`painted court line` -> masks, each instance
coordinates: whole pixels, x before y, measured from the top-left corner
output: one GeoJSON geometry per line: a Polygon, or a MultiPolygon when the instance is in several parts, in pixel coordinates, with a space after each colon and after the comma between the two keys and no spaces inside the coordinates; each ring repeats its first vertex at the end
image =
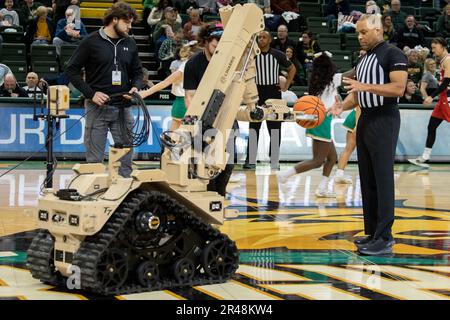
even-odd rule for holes
{"type": "Polygon", "coordinates": [[[0,258],[10,257],[14,257],[18,255],[13,252],[3,251],[5,252],[0,252],[0,258]]]}

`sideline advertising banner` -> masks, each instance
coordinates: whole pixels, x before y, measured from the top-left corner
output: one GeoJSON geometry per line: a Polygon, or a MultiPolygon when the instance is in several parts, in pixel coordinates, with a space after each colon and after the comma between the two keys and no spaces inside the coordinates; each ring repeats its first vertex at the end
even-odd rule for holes
{"type": "MultiPolygon", "coordinates": [[[[33,121],[33,109],[24,103],[15,105],[0,103],[0,154],[2,158],[24,158],[34,152],[39,151],[38,155],[42,157],[45,153],[45,144],[46,131],[44,121],[33,121]]],[[[428,122],[431,110],[419,110],[401,109],[401,127],[399,141],[397,147],[397,160],[404,160],[409,157],[421,154],[425,143],[428,122]]],[[[59,131],[55,134],[54,149],[58,157],[66,158],[83,159],[85,150],[83,143],[85,122],[83,108],[71,108],[67,113],[71,118],[61,120],[59,131]]],[[[311,139],[305,137],[305,130],[295,123],[282,123],[282,138],[280,160],[285,161],[298,161],[310,158],[311,154],[311,139]]],[[[161,149],[158,138],[162,131],[169,129],[171,124],[170,105],[148,105],[152,120],[152,133],[146,142],[134,151],[137,158],[151,157],[159,154],[161,149]]],[[[436,142],[432,155],[432,160],[450,161],[450,141],[446,137],[450,136],[450,128],[445,121],[438,130],[436,142]]],[[[346,130],[341,126],[348,112],[332,121],[332,134],[338,153],[345,147],[346,130]]],[[[241,130],[236,142],[237,149],[240,161],[245,158],[248,132],[248,123],[241,122],[239,125],[241,130]]],[[[258,160],[268,161],[269,137],[264,122],[261,130],[262,136],[259,142],[258,160]]],[[[356,160],[356,152],[352,155],[352,160],[356,160]]],[[[113,143],[112,137],[108,140],[113,143]]]]}

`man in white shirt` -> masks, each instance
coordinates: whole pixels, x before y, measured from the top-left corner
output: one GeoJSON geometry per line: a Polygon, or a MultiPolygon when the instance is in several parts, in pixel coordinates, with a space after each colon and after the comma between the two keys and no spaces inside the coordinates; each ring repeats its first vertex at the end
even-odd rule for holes
{"type": "Polygon", "coordinates": [[[27,93],[30,98],[33,98],[36,90],[36,98],[40,100],[42,91],[38,86],[39,79],[37,74],[34,72],[29,72],[27,75],[26,80],[26,84],[28,84],[22,88],[27,92],[27,93]]]}

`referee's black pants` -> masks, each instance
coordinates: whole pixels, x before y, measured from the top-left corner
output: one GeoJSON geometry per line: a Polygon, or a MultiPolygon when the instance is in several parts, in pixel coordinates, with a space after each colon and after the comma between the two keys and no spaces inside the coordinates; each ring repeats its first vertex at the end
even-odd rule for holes
{"type": "MultiPolygon", "coordinates": [[[[266,121],[266,123],[270,138],[269,155],[272,169],[278,169],[279,164],[281,137],[281,130],[282,122],[278,121],[266,121]]],[[[256,164],[259,138],[262,122],[249,122],[249,136],[247,146],[247,154],[245,163],[250,164],[256,164]]],[[[282,95],[278,85],[257,85],[259,98],[258,105],[260,106],[264,105],[267,99],[281,99],[282,95]]]]}
{"type": "MultiPolygon", "coordinates": [[[[279,165],[280,150],[281,138],[281,128],[282,122],[278,121],[266,121],[267,128],[269,132],[270,139],[269,154],[271,165],[273,168],[277,168],[279,165]]],[[[257,153],[260,134],[261,122],[249,122],[249,137],[247,147],[247,155],[245,163],[256,164],[257,153]]]]}
{"type": "Polygon", "coordinates": [[[395,153],[400,127],[400,114],[397,106],[386,106],[388,105],[369,109],[363,108],[358,122],[357,131],[357,146],[358,160],[363,206],[365,233],[377,239],[381,237],[386,240],[391,240],[392,236],[391,229],[394,222],[394,204],[395,200],[394,177],[394,163],[395,153]]]}

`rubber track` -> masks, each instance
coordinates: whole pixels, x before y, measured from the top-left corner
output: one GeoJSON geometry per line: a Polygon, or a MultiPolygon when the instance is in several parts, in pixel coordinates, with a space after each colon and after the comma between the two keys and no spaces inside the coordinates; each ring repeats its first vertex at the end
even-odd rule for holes
{"type": "Polygon", "coordinates": [[[34,278],[38,279],[47,284],[55,286],[62,284],[62,277],[59,273],[55,273],[55,270],[51,263],[54,259],[54,239],[47,230],[39,229],[38,234],[34,238],[27,252],[27,267],[34,278]]]}
{"type": "Polygon", "coordinates": [[[190,210],[165,194],[155,191],[150,191],[138,190],[127,198],[98,233],[85,239],[77,252],[74,256],[73,265],[80,267],[81,273],[81,281],[82,289],[87,289],[105,295],[119,295],[136,293],[190,286],[195,286],[222,283],[226,281],[232,277],[238,267],[239,254],[234,242],[229,239],[227,235],[221,233],[210,225],[204,222],[190,210]],[[174,280],[170,281],[165,280],[154,286],[145,287],[135,283],[110,290],[103,289],[96,278],[96,267],[102,254],[120,235],[128,221],[132,218],[133,214],[144,201],[156,201],[164,205],[170,213],[178,217],[181,217],[186,227],[189,227],[196,232],[205,240],[212,241],[218,239],[226,242],[234,252],[233,254],[236,262],[232,272],[224,278],[214,279],[206,276],[206,274],[197,275],[189,283],[178,283],[174,280]]]}

